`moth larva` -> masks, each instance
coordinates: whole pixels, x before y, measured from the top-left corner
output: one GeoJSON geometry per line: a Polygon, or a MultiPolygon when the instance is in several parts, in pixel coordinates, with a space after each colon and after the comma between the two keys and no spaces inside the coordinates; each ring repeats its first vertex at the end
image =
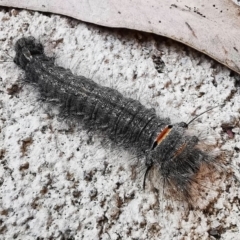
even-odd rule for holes
{"type": "Polygon", "coordinates": [[[14,61],[25,71],[27,80],[38,86],[41,93],[46,99],[57,99],[57,102],[61,105],[61,109],[69,115],[78,118],[82,117],[85,124],[91,128],[94,127],[103,131],[110,139],[123,145],[135,149],[137,155],[143,156],[145,160],[146,171],[144,177],[144,187],[146,179],[153,169],[158,173],[158,178],[162,180],[164,187],[174,193],[190,202],[191,200],[191,188],[195,178],[203,166],[209,167],[215,162],[215,157],[203,151],[197,137],[185,134],[189,124],[183,122],[172,124],[168,118],[161,118],[156,115],[154,110],[144,107],[139,101],[129,98],[125,98],[122,94],[115,90],[108,87],[104,87],[99,85],[92,80],[81,76],[74,76],[71,71],[55,65],[53,59],[48,57],[44,53],[43,46],[35,41],[33,37],[19,39],[15,45],[16,55],[14,61]]]}

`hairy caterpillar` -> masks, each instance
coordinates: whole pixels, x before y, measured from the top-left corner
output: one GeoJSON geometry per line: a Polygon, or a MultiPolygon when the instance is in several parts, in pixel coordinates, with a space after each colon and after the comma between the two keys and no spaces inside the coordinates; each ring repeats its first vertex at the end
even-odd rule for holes
{"type": "Polygon", "coordinates": [[[61,109],[69,116],[77,118],[83,118],[84,123],[90,128],[100,129],[112,140],[126,147],[130,147],[135,150],[138,156],[144,157],[146,169],[144,177],[143,186],[144,188],[146,179],[153,170],[158,173],[158,178],[162,180],[164,188],[165,188],[189,202],[192,200],[191,189],[200,170],[204,166],[209,167],[214,165],[215,160],[214,156],[205,152],[202,148],[197,137],[185,134],[189,124],[183,122],[172,124],[168,118],[161,118],[156,115],[154,109],[148,109],[142,105],[139,101],[129,98],[125,98],[122,94],[115,90],[110,88],[101,86],[93,81],[82,76],[75,76],[70,71],[61,67],[55,66],[53,59],[48,57],[44,53],[43,46],[35,41],[33,37],[22,38],[17,41],[15,47],[16,54],[14,62],[21,67],[25,71],[28,81],[37,85],[43,97],[47,99],[53,99],[61,105],[61,109]]]}

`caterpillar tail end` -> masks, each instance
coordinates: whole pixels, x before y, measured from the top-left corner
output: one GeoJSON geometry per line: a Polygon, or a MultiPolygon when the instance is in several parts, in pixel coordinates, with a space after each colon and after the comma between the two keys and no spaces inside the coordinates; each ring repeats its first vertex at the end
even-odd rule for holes
{"type": "Polygon", "coordinates": [[[37,42],[34,37],[29,37],[25,38],[21,38],[16,42],[15,47],[16,54],[14,60],[15,63],[23,69],[25,69],[27,64],[31,61],[33,55],[36,55],[43,54],[44,51],[43,48],[42,44],[38,43],[37,42]]]}

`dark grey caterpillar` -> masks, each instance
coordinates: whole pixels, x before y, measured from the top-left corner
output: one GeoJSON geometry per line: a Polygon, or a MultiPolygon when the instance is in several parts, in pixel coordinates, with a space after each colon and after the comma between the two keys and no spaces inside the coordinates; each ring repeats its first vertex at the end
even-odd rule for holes
{"type": "Polygon", "coordinates": [[[16,54],[14,62],[21,67],[25,71],[27,80],[38,87],[42,95],[47,99],[56,99],[61,105],[62,110],[71,117],[79,118],[83,118],[84,123],[91,128],[100,129],[112,140],[125,146],[130,147],[135,150],[138,156],[144,157],[146,169],[145,173],[143,186],[145,187],[145,182],[147,178],[153,171],[158,173],[158,177],[163,183],[163,187],[183,198],[191,202],[191,197],[192,187],[201,168],[205,166],[209,167],[213,165],[216,158],[202,150],[201,144],[196,136],[190,136],[185,133],[189,125],[183,122],[172,125],[168,118],[159,118],[153,109],[148,109],[139,102],[130,98],[125,98],[122,94],[115,90],[110,88],[101,86],[93,81],[82,76],[75,76],[70,71],[55,65],[53,59],[48,57],[44,53],[43,46],[35,41],[33,37],[19,39],[15,46],[16,54]]]}

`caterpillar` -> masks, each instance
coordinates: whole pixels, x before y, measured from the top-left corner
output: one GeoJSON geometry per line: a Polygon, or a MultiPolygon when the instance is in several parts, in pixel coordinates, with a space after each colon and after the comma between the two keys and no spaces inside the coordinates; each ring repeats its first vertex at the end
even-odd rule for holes
{"type": "Polygon", "coordinates": [[[65,69],[54,64],[54,59],[45,55],[43,45],[39,43],[32,37],[18,39],[15,45],[16,54],[14,60],[15,63],[25,71],[27,81],[37,86],[42,96],[46,99],[54,99],[60,106],[61,111],[71,117],[82,120],[85,125],[91,129],[96,129],[102,131],[104,135],[114,142],[121,144],[124,147],[132,149],[136,154],[144,159],[145,169],[145,173],[143,179],[143,188],[145,189],[146,181],[151,174],[157,173],[157,179],[161,181],[164,188],[168,191],[190,203],[192,200],[192,190],[196,177],[204,166],[209,168],[215,165],[216,156],[204,150],[197,136],[187,134],[187,130],[190,123],[181,122],[172,124],[169,118],[162,118],[156,115],[155,110],[147,108],[138,101],[133,99],[124,97],[120,92],[111,88],[102,86],[83,76],[76,76],[72,74],[70,70],[65,69]]]}

